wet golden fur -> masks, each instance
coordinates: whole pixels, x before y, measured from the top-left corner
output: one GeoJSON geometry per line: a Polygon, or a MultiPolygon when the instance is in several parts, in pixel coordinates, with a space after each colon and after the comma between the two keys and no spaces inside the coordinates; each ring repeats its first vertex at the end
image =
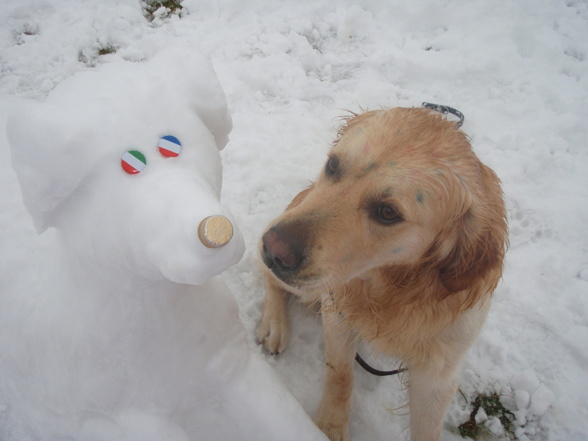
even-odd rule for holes
{"type": "Polygon", "coordinates": [[[257,336],[269,352],[276,353],[286,349],[289,333],[286,310],[286,294],[292,292],[305,301],[321,301],[327,360],[327,377],[322,401],[316,416],[317,425],[333,440],[348,440],[347,425],[353,374],[353,357],[357,340],[366,340],[376,351],[401,357],[408,369],[412,440],[438,440],[444,416],[457,387],[457,372],[463,356],[476,337],[485,319],[492,294],[501,276],[503,259],[507,243],[507,229],[501,189],[497,176],[476,157],[465,134],[442,116],[428,110],[396,108],[359,114],[346,118],[329,155],[326,166],[315,183],[298,195],[283,214],[270,224],[262,240],[262,254],[266,267],[266,297],[257,336]]]}

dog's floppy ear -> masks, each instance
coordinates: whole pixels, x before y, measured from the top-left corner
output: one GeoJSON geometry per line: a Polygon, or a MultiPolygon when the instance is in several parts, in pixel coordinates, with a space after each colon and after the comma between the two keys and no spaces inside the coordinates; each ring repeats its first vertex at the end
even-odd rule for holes
{"type": "MultiPolygon", "coordinates": [[[[483,200],[474,196],[468,187],[466,180],[456,173],[449,171],[438,176],[439,186],[445,188],[447,193],[444,198],[444,210],[454,215],[446,221],[445,226],[438,235],[427,258],[438,268],[439,279],[449,295],[471,287],[474,293],[476,282],[483,280],[488,272],[494,269],[500,270],[505,251],[507,230],[504,211],[501,201],[501,192],[496,179],[487,168],[482,168],[475,180],[485,188],[478,190],[484,193],[483,200]]],[[[474,303],[478,299],[470,299],[474,303]]]]}
{"type": "MultiPolygon", "coordinates": [[[[439,279],[450,294],[469,288],[473,288],[477,281],[481,281],[488,272],[501,266],[504,253],[504,239],[500,227],[503,223],[500,219],[496,219],[497,225],[492,225],[488,220],[484,220],[482,215],[477,212],[477,208],[474,204],[454,223],[451,235],[455,238],[454,244],[450,251],[439,263],[439,279]]],[[[470,299],[474,304],[476,299],[470,299]]]]}

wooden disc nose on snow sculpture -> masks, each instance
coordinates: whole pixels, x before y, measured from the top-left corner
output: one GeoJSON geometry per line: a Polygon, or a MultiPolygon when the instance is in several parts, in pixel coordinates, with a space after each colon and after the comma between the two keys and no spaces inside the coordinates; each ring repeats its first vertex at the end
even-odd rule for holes
{"type": "Polygon", "coordinates": [[[226,217],[219,215],[211,216],[204,219],[200,224],[198,230],[198,234],[201,241],[207,248],[218,248],[227,244],[231,239],[233,235],[233,228],[231,222],[226,217]]]}

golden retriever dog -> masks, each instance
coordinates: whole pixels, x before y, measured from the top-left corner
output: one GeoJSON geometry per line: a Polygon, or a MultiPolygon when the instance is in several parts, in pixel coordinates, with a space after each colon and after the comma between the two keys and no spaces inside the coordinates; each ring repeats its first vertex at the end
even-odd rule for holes
{"type": "Polygon", "coordinates": [[[466,135],[440,114],[421,108],[395,108],[368,112],[346,118],[320,175],[314,184],[297,195],[283,214],[271,223],[261,239],[261,256],[265,265],[266,295],[256,337],[271,354],[280,353],[286,348],[289,336],[287,312],[288,293],[293,293],[304,301],[320,303],[325,342],[326,374],[324,392],[314,421],[331,440],[347,440],[354,358],[358,341],[366,341],[375,352],[398,356],[407,368],[411,439],[421,441],[439,440],[445,415],[457,389],[459,368],[466,352],[477,337],[489,310],[492,293],[500,279],[507,242],[505,211],[499,179],[473,152],[466,135]]]}

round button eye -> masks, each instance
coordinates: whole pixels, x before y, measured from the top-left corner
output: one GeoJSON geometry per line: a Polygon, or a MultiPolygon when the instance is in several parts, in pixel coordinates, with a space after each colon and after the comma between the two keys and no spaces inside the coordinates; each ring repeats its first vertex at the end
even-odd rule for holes
{"type": "Polygon", "coordinates": [[[147,161],[144,155],[140,152],[136,150],[129,150],[122,155],[121,161],[121,165],[124,171],[129,174],[136,174],[140,173],[145,169],[147,161]]]}
{"type": "Polygon", "coordinates": [[[160,153],[165,157],[175,157],[179,156],[182,150],[182,146],[179,140],[173,136],[169,135],[163,137],[159,140],[158,147],[160,153]]]}

